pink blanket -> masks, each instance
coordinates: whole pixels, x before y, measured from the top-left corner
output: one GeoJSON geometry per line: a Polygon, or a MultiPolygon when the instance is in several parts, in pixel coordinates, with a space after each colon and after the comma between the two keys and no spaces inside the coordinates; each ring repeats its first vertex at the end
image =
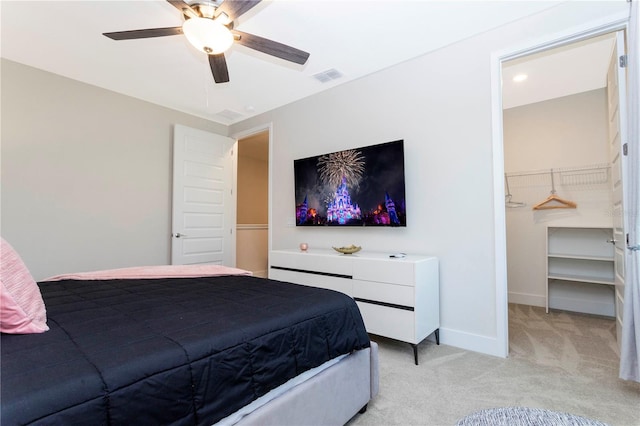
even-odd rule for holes
{"type": "Polygon", "coordinates": [[[252,275],[252,272],[240,269],[218,265],[210,265],[199,264],[195,265],[166,265],[152,266],[134,267],[106,270],[57,275],[47,278],[41,281],[57,281],[70,279],[77,280],[95,280],[118,279],[178,278],[233,275],[252,275]]]}

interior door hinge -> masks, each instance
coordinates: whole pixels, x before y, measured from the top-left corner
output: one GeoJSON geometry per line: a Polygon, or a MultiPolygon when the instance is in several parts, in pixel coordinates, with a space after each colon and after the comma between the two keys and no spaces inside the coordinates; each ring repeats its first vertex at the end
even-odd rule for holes
{"type": "Polygon", "coordinates": [[[627,55],[621,55],[619,58],[619,65],[622,69],[623,68],[627,67],[627,55]]]}
{"type": "Polygon", "coordinates": [[[629,144],[625,143],[623,145],[623,155],[626,156],[628,155],[628,145],[629,144]]]}

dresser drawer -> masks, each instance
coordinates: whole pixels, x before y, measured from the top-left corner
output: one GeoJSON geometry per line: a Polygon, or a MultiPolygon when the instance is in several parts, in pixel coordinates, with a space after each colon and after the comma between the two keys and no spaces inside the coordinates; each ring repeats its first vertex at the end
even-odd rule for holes
{"type": "Polygon", "coordinates": [[[274,251],[270,256],[270,261],[272,268],[288,268],[302,271],[317,272],[333,275],[342,275],[351,277],[353,273],[352,265],[350,259],[337,255],[313,255],[309,253],[286,253],[274,251]]]}
{"type": "Polygon", "coordinates": [[[339,278],[308,273],[301,272],[297,272],[275,269],[270,269],[269,278],[272,279],[299,284],[338,291],[353,297],[353,284],[352,280],[344,278],[339,278]]]}
{"type": "Polygon", "coordinates": [[[357,304],[363,317],[367,332],[373,334],[403,341],[410,343],[419,343],[415,341],[414,320],[414,311],[399,309],[362,302],[358,301],[357,304]]]}
{"type": "Polygon", "coordinates": [[[414,287],[392,284],[381,283],[368,281],[353,280],[353,297],[404,306],[411,307],[415,307],[414,287]]]}
{"type": "Polygon", "coordinates": [[[401,259],[387,259],[381,260],[375,259],[359,259],[353,263],[353,277],[358,280],[397,284],[407,286],[415,286],[415,272],[413,262],[406,262],[401,259]]]}

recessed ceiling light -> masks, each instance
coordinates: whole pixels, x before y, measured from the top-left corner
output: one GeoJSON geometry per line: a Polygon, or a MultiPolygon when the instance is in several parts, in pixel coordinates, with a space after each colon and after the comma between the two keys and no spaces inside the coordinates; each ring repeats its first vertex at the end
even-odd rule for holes
{"type": "Polygon", "coordinates": [[[516,82],[520,82],[524,81],[528,78],[527,74],[520,73],[522,74],[517,74],[517,75],[513,77],[513,81],[516,82]]]}

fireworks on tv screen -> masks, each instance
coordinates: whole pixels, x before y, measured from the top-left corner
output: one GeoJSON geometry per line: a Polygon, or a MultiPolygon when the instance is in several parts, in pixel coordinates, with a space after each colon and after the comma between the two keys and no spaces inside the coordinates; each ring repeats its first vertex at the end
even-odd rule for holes
{"type": "Polygon", "coordinates": [[[336,152],[302,159],[294,160],[296,219],[297,226],[373,226],[406,227],[405,185],[403,140],[396,141],[336,152]]]}

